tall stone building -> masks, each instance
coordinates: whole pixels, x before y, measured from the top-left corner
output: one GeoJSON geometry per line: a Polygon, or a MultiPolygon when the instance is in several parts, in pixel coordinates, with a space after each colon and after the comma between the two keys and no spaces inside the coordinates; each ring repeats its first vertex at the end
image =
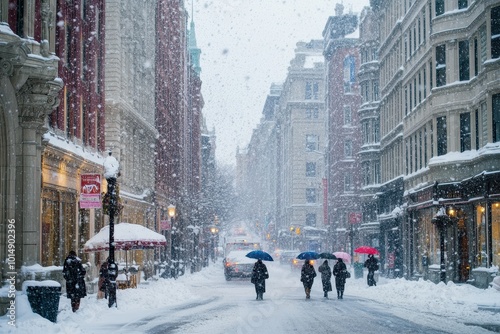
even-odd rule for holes
{"type": "Polygon", "coordinates": [[[382,226],[387,224],[384,249],[384,264],[396,274],[410,278],[423,276],[435,281],[465,282],[474,277],[475,284],[486,285],[491,273],[499,265],[500,239],[500,172],[498,146],[500,135],[500,86],[499,82],[500,54],[500,5],[498,1],[396,1],[370,1],[379,22],[380,34],[379,62],[380,66],[380,94],[381,178],[384,185],[393,186],[384,190],[379,207],[389,216],[386,223],[381,221],[381,234],[385,234],[382,226]]]}
{"type": "Polygon", "coordinates": [[[360,67],[359,40],[348,36],[354,32],[357,27],[358,21],[357,14],[344,14],[342,5],[338,4],[335,9],[335,15],[329,18],[323,31],[326,80],[325,96],[328,124],[327,167],[328,189],[328,214],[330,246],[334,250],[342,250],[352,253],[355,233],[362,220],[362,210],[360,198],[361,178],[359,159],[358,153],[361,145],[360,124],[358,110],[361,104],[360,87],[357,76],[360,67]]]}
{"type": "Polygon", "coordinates": [[[327,144],[326,119],[324,100],[324,68],[323,45],[322,40],[312,40],[308,42],[298,42],[295,51],[295,56],[290,63],[288,73],[284,83],[279,102],[279,112],[277,116],[279,161],[278,178],[279,185],[278,192],[279,201],[277,211],[277,222],[281,229],[289,230],[289,234],[279,236],[287,240],[289,248],[320,250],[321,246],[321,236],[326,231],[324,211],[324,155],[327,144]]]}
{"type": "Polygon", "coordinates": [[[245,154],[238,154],[238,166],[244,165],[246,175],[244,179],[240,177],[236,180],[244,180],[243,184],[238,184],[241,200],[245,205],[245,210],[242,215],[248,218],[255,223],[263,236],[270,241],[277,240],[276,215],[278,180],[277,176],[278,164],[278,155],[276,118],[279,105],[279,101],[283,86],[275,83],[270,86],[270,91],[265,101],[260,122],[254,130],[249,144],[246,149],[245,154]]]}
{"type": "MultiPolygon", "coordinates": [[[[107,0],[105,13],[106,31],[105,82],[106,100],[105,104],[106,118],[105,134],[106,138],[106,147],[120,163],[121,174],[117,181],[121,203],[124,207],[116,218],[115,223],[125,222],[142,225],[155,230],[157,225],[154,203],[155,179],[155,165],[154,160],[156,139],[159,133],[155,126],[155,85],[156,53],[155,22],[156,5],[151,2],[134,2],[123,0],[107,0]]],[[[130,251],[127,255],[131,262],[143,263],[145,252],[130,251]]],[[[126,254],[117,254],[118,260],[126,254]]],[[[148,260],[153,260],[150,253],[148,260]]]]}
{"type": "Polygon", "coordinates": [[[375,247],[380,247],[379,239],[380,225],[378,221],[378,193],[381,186],[380,171],[380,123],[379,106],[380,102],[378,53],[379,45],[378,20],[370,7],[365,7],[361,14],[359,28],[359,42],[360,64],[358,75],[362,103],[358,111],[361,136],[360,149],[358,153],[362,175],[360,186],[362,221],[358,228],[360,245],[367,245],[375,247]]]}

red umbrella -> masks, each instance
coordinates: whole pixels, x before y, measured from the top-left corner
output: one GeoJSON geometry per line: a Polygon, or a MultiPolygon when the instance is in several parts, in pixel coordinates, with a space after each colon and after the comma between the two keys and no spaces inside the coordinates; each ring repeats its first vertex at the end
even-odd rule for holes
{"type": "Polygon", "coordinates": [[[378,250],[375,248],[368,246],[360,246],[354,250],[354,252],[359,253],[365,254],[369,254],[373,255],[378,254],[376,255],[380,254],[378,250]]]}

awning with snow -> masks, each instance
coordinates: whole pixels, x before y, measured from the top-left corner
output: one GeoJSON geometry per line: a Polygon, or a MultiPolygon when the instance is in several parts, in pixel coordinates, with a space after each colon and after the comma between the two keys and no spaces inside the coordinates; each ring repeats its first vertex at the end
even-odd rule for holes
{"type": "MultiPolygon", "coordinates": [[[[165,236],[145,227],[141,225],[122,222],[114,225],[114,241],[116,250],[148,249],[167,245],[165,236]]],[[[84,246],[84,252],[93,252],[109,250],[109,225],[104,227],[95,235],[86,242],[84,246]]]]}

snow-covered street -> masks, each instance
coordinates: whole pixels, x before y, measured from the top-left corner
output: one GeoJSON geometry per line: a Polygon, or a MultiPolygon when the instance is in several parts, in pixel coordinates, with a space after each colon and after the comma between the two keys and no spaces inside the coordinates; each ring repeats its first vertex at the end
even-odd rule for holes
{"type": "Polygon", "coordinates": [[[329,299],[324,299],[319,276],[315,280],[310,300],[306,300],[299,278],[300,274],[276,262],[266,262],[270,275],[263,301],[255,301],[254,286],[247,280],[225,280],[220,261],[197,273],[184,275],[177,280],[160,280],[138,285],[137,289],[118,290],[118,307],[109,309],[106,300],[97,300],[96,295],[92,294],[83,299],[79,310],[75,314],[71,310],[69,299],[61,295],[58,322],[55,324],[31,312],[26,296],[18,294],[17,329],[8,325],[6,316],[0,318],[0,332],[5,333],[232,333],[453,333],[492,333],[478,325],[499,326],[498,313],[478,310],[478,305],[500,306],[500,292],[494,289],[482,290],[468,285],[436,284],[426,281],[415,281],[381,279],[376,287],[367,287],[365,279],[348,279],[343,300],[334,299],[335,290],[329,299]]]}

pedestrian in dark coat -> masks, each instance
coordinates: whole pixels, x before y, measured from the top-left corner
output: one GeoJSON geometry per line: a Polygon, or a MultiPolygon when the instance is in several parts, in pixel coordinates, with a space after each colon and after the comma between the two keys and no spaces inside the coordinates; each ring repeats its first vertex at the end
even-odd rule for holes
{"type": "Polygon", "coordinates": [[[72,311],[75,312],[79,309],[80,303],[80,299],[86,296],[86,288],[84,279],[86,272],[81,262],[81,259],[77,257],[75,251],[70,251],[68,257],[65,259],[63,267],[63,276],[66,281],[66,292],[67,296],[71,301],[72,311]]]}
{"type": "Polygon", "coordinates": [[[316,276],[316,272],[313,266],[310,262],[310,260],[305,260],[305,262],[301,270],[301,281],[303,284],[305,291],[306,295],[306,299],[310,299],[310,294],[313,283],[316,276]]]}
{"type": "Polygon", "coordinates": [[[376,286],[376,282],[374,278],[374,273],[379,269],[378,260],[371,254],[370,254],[364,264],[364,268],[365,266],[368,270],[367,281],[368,286],[376,286]]]}
{"type": "Polygon", "coordinates": [[[256,300],[263,300],[263,294],[266,290],[265,289],[265,280],[269,278],[269,276],[267,268],[265,264],[259,259],[254,265],[252,273],[251,282],[251,283],[255,284],[255,290],[257,295],[256,300]]]}
{"type": "Polygon", "coordinates": [[[328,292],[332,290],[332,286],[331,281],[332,271],[328,264],[328,260],[325,260],[322,265],[318,268],[318,270],[321,274],[322,283],[323,287],[324,295],[325,298],[328,298],[328,292]]]}
{"type": "Polygon", "coordinates": [[[107,300],[108,294],[108,287],[110,283],[108,271],[108,260],[104,261],[101,265],[99,273],[98,290],[98,299],[106,298],[107,300]]]}
{"type": "Polygon", "coordinates": [[[335,277],[335,282],[337,293],[338,300],[339,299],[343,299],[343,295],[345,287],[345,283],[347,274],[347,268],[345,264],[341,258],[339,258],[334,266],[333,270],[333,274],[335,277]]]}

